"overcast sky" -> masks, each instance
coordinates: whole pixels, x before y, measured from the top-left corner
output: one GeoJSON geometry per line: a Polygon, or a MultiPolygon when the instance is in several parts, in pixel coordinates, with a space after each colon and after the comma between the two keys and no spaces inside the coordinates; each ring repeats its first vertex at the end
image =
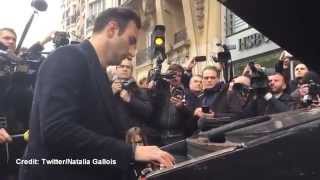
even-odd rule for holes
{"type": "MultiPolygon", "coordinates": [[[[48,5],[48,9],[44,12],[40,12],[35,16],[30,28],[23,43],[23,47],[29,47],[35,42],[40,40],[52,31],[57,30],[61,30],[61,25],[60,27],[62,14],[61,4],[62,0],[46,0],[48,5]]],[[[10,27],[15,29],[17,33],[18,37],[17,45],[18,44],[19,38],[22,34],[23,30],[33,11],[33,7],[31,5],[32,0],[0,0],[1,3],[0,8],[0,27],[10,27]]]]}

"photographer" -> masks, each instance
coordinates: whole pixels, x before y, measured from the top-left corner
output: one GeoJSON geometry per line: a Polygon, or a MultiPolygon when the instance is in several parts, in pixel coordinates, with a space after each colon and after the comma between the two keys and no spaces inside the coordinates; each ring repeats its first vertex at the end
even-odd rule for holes
{"type": "Polygon", "coordinates": [[[238,115],[241,111],[241,107],[237,107],[235,101],[239,101],[235,95],[231,93],[228,93],[228,86],[220,81],[220,71],[216,67],[212,66],[208,66],[204,68],[202,75],[202,81],[204,92],[201,98],[201,107],[196,108],[194,112],[194,116],[199,117],[198,124],[200,129],[207,129],[201,126],[206,126],[202,124],[207,121],[213,123],[213,127],[217,127],[221,125],[238,119],[238,115]]]}
{"type": "Polygon", "coordinates": [[[197,129],[197,117],[196,119],[193,115],[194,110],[198,107],[201,106],[200,96],[202,92],[202,76],[200,75],[193,75],[190,80],[189,85],[189,89],[186,89],[185,100],[184,107],[183,105],[182,109],[186,115],[185,118],[185,133],[187,137],[191,136],[197,129]]]}
{"type": "Polygon", "coordinates": [[[302,84],[297,90],[297,94],[298,96],[293,97],[299,102],[297,107],[299,108],[310,107],[319,107],[319,103],[320,87],[320,78],[318,74],[314,72],[310,71],[304,75],[304,76],[302,80],[302,84]]]}
{"type": "Polygon", "coordinates": [[[304,83],[303,80],[304,77],[309,71],[308,67],[304,64],[302,63],[298,63],[295,67],[294,71],[295,77],[295,79],[291,81],[290,80],[289,87],[289,93],[291,93],[291,96],[295,98],[297,98],[298,94],[298,90],[300,86],[304,83]]]}
{"type": "Polygon", "coordinates": [[[116,67],[115,77],[113,77],[112,90],[115,95],[118,102],[120,106],[121,114],[129,121],[128,128],[135,126],[143,128],[146,126],[146,122],[150,119],[152,110],[151,103],[146,93],[140,88],[138,86],[136,82],[132,77],[133,67],[131,60],[125,59],[116,67]]]}
{"type": "Polygon", "coordinates": [[[234,107],[241,107],[239,111],[243,111],[242,110],[248,102],[248,98],[250,94],[251,88],[251,81],[249,77],[245,76],[239,76],[235,78],[231,80],[231,81],[229,84],[229,90],[228,88],[229,94],[233,94],[233,96],[230,95],[230,97],[238,97],[234,100],[230,100],[234,103],[234,107]]]}
{"type": "Polygon", "coordinates": [[[0,174],[6,177],[17,178],[18,166],[15,162],[16,159],[22,157],[26,144],[23,139],[16,139],[12,140],[11,135],[14,134],[20,134],[25,132],[28,126],[28,119],[32,101],[32,92],[26,88],[25,83],[24,77],[21,73],[17,73],[18,65],[24,60],[15,54],[17,37],[15,31],[10,28],[0,28],[0,42],[1,50],[0,57],[1,65],[0,69],[1,73],[0,82],[0,114],[6,118],[7,122],[6,128],[0,127],[0,149],[4,148],[7,154],[0,154],[7,160],[4,164],[0,164],[2,172],[0,174]]]}
{"type": "Polygon", "coordinates": [[[158,130],[158,135],[160,139],[159,145],[166,145],[183,139],[186,137],[185,128],[185,120],[187,115],[184,110],[185,96],[185,87],[183,86],[181,81],[184,70],[180,65],[176,64],[171,64],[168,69],[167,73],[165,75],[161,75],[161,78],[156,81],[155,87],[151,90],[153,106],[154,110],[153,123],[151,124],[153,128],[158,130]]]}
{"type": "Polygon", "coordinates": [[[54,32],[51,32],[42,39],[42,40],[35,43],[28,49],[23,53],[20,49],[20,53],[23,59],[28,60],[42,60],[43,58],[41,54],[41,53],[44,49],[44,47],[48,42],[52,41],[55,37],[55,35],[56,31],[52,31],[54,32]]]}
{"type": "MultiPolygon", "coordinates": [[[[287,87],[285,80],[285,77],[279,73],[275,73],[267,77],[268,82],[266,85],[260,84],[255,80],[258,80],[259,78],[252,80],[253,91],[252,92],[250,101],[248,105],[245,109],[246,118],[247,117],[262,115],[271,114],[283,112],[293,110],[295,106],[294,100],[284,91],[287,87]]],[[[260,79],[259,81],[266,82],[260,79]]]]}

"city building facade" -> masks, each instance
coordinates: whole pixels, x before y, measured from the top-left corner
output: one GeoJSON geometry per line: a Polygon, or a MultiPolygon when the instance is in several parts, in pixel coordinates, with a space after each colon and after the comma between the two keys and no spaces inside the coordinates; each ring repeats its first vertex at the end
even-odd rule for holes
{"type": "Polygon", "coordinates": [[[221,4],[222,32],[222,38],[227,45],[235,47],[235,49],[230,50],[234,68],[233,69],[236,75],[240,74],[248,62],[252,61],[261,65],[266,68],[274,68],[275,61],[278,61],[281,52],[281,48],[276,44],[248,24],[231,11],[222,5],[221,4]]]}
{"type": "Polygon", "coordinates": [[[147,76],[149,70],[153,68],[156,64],[151,57],[151,35],[155,25],[164,25],[166,28],[166,52],[167,58],[162,65],[162,70],[165,71],[170,64],[175,63],[183,65],[189,59],[199,56],[207,56],[207,61],[197,63],[192,72],[196,74],[201,73],[203,67],[209,64],[215,64],[213,59],[222,49],[215,44],[222,43],[229,45],[235,45],[236,48],[230,51],[234,67],[234,73],[239,74],[246,64],[250,61],[254,61],[266,67],[271,67],[277,59],[280,53],[280,47],[249,25],[217,1],[207,0],[63,0],[62,6],[64,10],[63,19],[63,23],[64,30],[68,32],[77,40],[81,40],[91,37],[94,20],[100,12],[107,8],[120,6],[130,8],[136,11],[142,19],[142,28],[139,35],[136,58],[133,60],[136,67],[134,71],[134,75],[138,80],[147,76]]]}
{"type": "Polygon", "coordinates": [[[62,27],[64,31],[68,32],[73,40],[79,40],[84,39],[84,34],[85,28],[84,23],[85,25],[85,6],[86,0],[63,0],[62,3],[61,7],[63,11],[62,20],[62,27]]]}
{"type": "Polygon", "coordinates": [[[151,58],[151,53],[150,49],[151,43],[151,34],[156,24],[157,25],[165,25],[166,29],[166,52],[167,58],[162,65],[162,70],[165,71],[170,64],[174,63],[183,64],[190,58],[197,56],[204,56],[208,57],[206,62],[197,63],[194,69],[194,73],[200,73],[203,67],[208,64],[214,64],[211,56],[219,51],[219,48],[215,44],[221,41],[221,30],[220,5],[217,1],[207,0],[127,0],[125,1],[121,1],[121,6],[132,8],[139,14],[142,20],[142,28],[139,39],[137,49],[138,49],[135,61],[136,67],[134,74],[137,79],[147,76],[149,70],[156,64],[151,58]]]}
{"type": "Polygon", "coordinates": [[[62,20],[63,30],[69,33],[73,40],[82,40],[87,38],[91,36],[93,27],[94,20],[100,12],[110,7],[115,7],[120,5],[121,1],[117,0],[62,0],[63,17],[62,20]]]}

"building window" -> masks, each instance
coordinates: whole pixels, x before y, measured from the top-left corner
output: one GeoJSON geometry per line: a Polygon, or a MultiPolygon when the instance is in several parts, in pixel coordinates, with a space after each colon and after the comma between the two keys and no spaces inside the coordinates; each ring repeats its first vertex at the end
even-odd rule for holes
{"type": "Polygon", "coordinates": [[[225,20],[226,24],[226,35],[229,36],[241,31],[245,29],[249,28],[249,25],[239,17],[233,13],[233,12],[228,9],[226,9],[226,15],[225,20]]]}
{"type": "Polygon", "coordinates": [[[174,44],[176,44],[182,41],[187,40],[187,34],[186,29],[184,29],[180,31],[175,33],[174,36],[174,44]]]}
{"type": "Polygon", "coordinates": [[[94,21],[94,20],[98,15],[98,14],[104,10],[104,1],[102,0],[96,0],[98,1],[93,1],[93,2],[89,4],[88,16],[87,21],[87,27],[89,27],[93,25],[94,21]]]}
{"type": "Polygon", "coordinates": [[[249,62],[254,62],[261,65],[263,67],[268,71],[270,72],[270,71],[274,70],[274,66],[278,61],[281,51],[281,49],[278,49],[276,50],[262,54],[256,56],[250,57],[234,62],[233,66],[234,71],[234,75],[241,75],[241,74],[245,67],[249,62]]]}

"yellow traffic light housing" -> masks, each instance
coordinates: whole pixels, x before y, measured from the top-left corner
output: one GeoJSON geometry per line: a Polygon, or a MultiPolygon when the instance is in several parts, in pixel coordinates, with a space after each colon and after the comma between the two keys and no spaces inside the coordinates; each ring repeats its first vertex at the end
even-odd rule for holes
{"type": "Polygon", "coordinates": [[[165,26],[163,25],[156,25],[151,35],[152,41],[151,45],[152,53],[152,58],[154,58],[160,55],[162,56],[162,60],[164,60],[166,58],[165,49],[165,26]]]}
{"type": "Polygon", "coordinates": [[[156,37],[155,41],[155,45],[160,46],[162,46],[164,43],[164,39],[161,37],[156,37]]]}

